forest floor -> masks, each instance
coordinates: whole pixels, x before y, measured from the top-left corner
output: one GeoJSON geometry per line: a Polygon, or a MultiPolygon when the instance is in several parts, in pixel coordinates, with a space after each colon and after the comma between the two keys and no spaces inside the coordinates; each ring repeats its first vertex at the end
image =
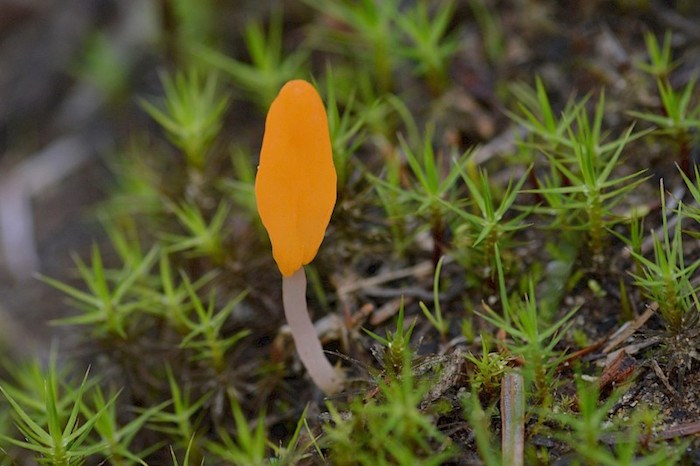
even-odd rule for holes
{"type": "MultiPolygon", "coordinates": [[[[428,385],[417,403],[437,432],[416,454],[426,465],[432,448],[447,455],[444,464],[490,464],[479,433],[497,446],[504,435],[505,403],[527,397],[524,427],[526,464],[599,464],[572,445],[586,431],[572,419],[585,419],[582,380],[597,390],[594,410],[604,407],[595,443],[611,453],[628,440],[625,425],[635,432],[633,455],[651,457],[667,445],[683,447],[681,464],[700,464],[700,311],[695,293],[700,287],[699,193],[694,168],[700,160],[700,91],[693,85],[700,71],[700,3],[689,1],[457,1],[448,26],[459,44],[442,75],[421,74],[409,55],[390,49],[389,71],[384,74],[370,56],[371,41],[347,44],[354,30],[313,2],[287,2],[283,19],[285,52],[308,46],[304,78],[318,77],[323,97],[331,62],[339,90],[357,84],[355,120],[362,128],[348,139],[354,150],[340,178],[338,204],[310,275],[309,303],[331,359],[345,367],[350,383],[330,400],[343,415],[358,415],[353,403],[382,403],[384,382],[397,375],[387,365],[390,349],[361,329],[391,340],[404,331],[395,325],[400,311],[415,325],[408,345],[413,376],[428,385]],[[622,156],[612,167],[621,184],[603,186],[606,194],[619,188],[624,200],[605,196],[599,226],[587,217],[584,167],[577,173],[575,157],[555,154],[567,138],[590,137],[601,124],[599,151],[609,158],[624,138],[622,156]],[[462,183],[442,197],[452,208],[423,196],[406,153],[432,134],[442,183],[461,153],[472,152],[456,178],[462,183]],[[516,200],[493,224],[514,226],[480,243],[479,221],[454,213],[459,209],[486,220],[473,192],[464,177],[479,185],[486,170],[496,204],[508,197],[509,180],[524,180],[516,200]],[[662,297],[677,299],[644,282],[661,262],[664,234],[670,248],[683,236],[681,255],[670,251],[667,260],[678,260],[682,314],[678,323],[662,297]],[[688,89],[687,110],[674,128],[656,81],[681,94],[688,89]],[[534,338],[517,325],[536,296],[541,308],[534,338]],[[653,70],[649,38],[671,51],[666,70],[653,70]],[[537,79],[546,91],[558,129],[547,126],[537,79]],[[464,411],[483,409],[488,419],[483,425],[464,411]],[[393,188],[388,162],[399,159],[393,188]],[[438,289],[434,292],[434,275],[442,258],[438,289]],[[516,384],[515,393],[506,393],[504,380],[516,384]]],[[[221,81],[232,97],[207,168],[193,177],[177,148],[145,111],[141,99],[158,102],[163,70],[177,70],[189,63],[176,13],[163,2],[73,0],[48,2],[13,0],[0,6],[0,342],[9,359],[47,359],[52,346],[61,350],[61,360],[87,362],[108,381],[124,381],[125,405],[153,406],[165,396],[164,363],[180,374],[194,394],[215,393],[200,407],[200,423],[211,436],[224,422],[224,399],[234,393],[250,420],[265,412],[264,423],[272,443],[288,441],[303,411],[309,424],[302,440],[330,435],[328,406],[295,359],[281,309],[280,281],[265,234],[250,211],[250,189],[234,154],[242,152],[253,174],[265,119],[265,93],[251,99],[251,87],[205,52],[193,55],[221,72],[221,81]],[[248,343],[227,355],[228,370],[218,372],[189,361],[172,330],[152,312],[146,327],[123,341],[85,327],[49,324],[77,312],[58,290],[35,278],[37,273],[85,288],[75,271],[75,256],[90,264],[92,244],[98,245],[110,267],[127,262],[105,230],[105,211],[122,227],[138,229],[145,252],[153,243],[172,248],[174,262],[194,282],[216,270],[202,291],[216,290],[217,307],[246,289],[247,295],[222,327],[232,334],[245,328],[248,343]],[[186,234],[172,206],[191,201],[212,219],[222,198],[233,204],[222,235],[223,256],[177,247],[186,234]],[[125,183],[125,160],[153,179],[157,213],[125,183]]],[[[240,32],[252,17],[272,25],[268,2],[234,2],[210,17],[211,44],[231,56],[247,58],[240,32]]],[[[138,436],[137,445],[174,441],[156,430],[138,436]]],[[[299,463],[321,463],[321,452],[310,447],[299,463]]],[[[344,453],[320,441],[331,464],[344,453]]],[[[157,465],[170,455],[165,449],[146,459],[157,465]]],[[[342,104],[351,109],[350,92],[344,92],[342,104]]]]}

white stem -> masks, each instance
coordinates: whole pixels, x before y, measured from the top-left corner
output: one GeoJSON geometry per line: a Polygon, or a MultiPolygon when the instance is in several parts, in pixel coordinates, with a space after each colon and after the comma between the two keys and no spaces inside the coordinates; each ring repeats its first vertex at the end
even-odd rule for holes
{"type": "Polygon", "coordinates": [[[312,380],[325,394],[333,394],[339,392],[342,387],[342,375],[330,363],[326,357],[314,326],[307,311],[306,296],[306,279],[304,268],[302,267],[288,277],[283,275],[283,302],[286,318],[292,334],[301,362],[306,368],[312,380]]]}

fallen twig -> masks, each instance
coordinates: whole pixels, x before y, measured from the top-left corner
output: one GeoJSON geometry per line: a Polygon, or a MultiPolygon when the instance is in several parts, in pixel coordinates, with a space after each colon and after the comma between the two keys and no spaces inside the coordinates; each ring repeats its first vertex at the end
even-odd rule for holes
{"type": "Polygon", "coordinates": [[[525,429],[524,425],[525,407],[524,385],[523,376],[518,370],[514,370],[505,374],[501,384],[501,408],[502,430],[502,454],[503,464],[514,466],[519,466],[524,464],[524,437],[525,429]]]}
{"type": "Polygon", "coordinates": [[[658,309],[658,303],[655,302],[647,307],[646,311],[634,320],[626,323],[611,337],[609,342],[603,349],[603,353],[608,354],[625,341],[647,322],[647,321],[658,309]]]}

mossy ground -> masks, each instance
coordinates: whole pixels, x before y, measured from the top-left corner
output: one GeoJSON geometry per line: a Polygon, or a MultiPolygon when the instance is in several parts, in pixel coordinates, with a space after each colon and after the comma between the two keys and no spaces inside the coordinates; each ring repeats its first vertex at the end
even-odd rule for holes
{"type": "MultiPolygon", "coordinates": [[[[68,251],[74,250],[96,277],[96,243],[111,291],[127,281],[121,300],[106,296],[114,315],[89,302],[64,306],[45,283],[7,278],[0,303],[17,329],[4,336],[9,361],[0,386],[23,387],[18,368],[34,349],[43,357],[53,343],[62,366],[83,369],[118,394],[116,422],[126,426],[144,410],[176,398],[173,386],[182,392],[185,416],[173,402],[147,420],[126,447],[152,464],[171,464],[170,444],[181,465],[192,437],[192,464],[267,464],[275,459],[285,464],[425,464],[498,464],[501,432],[500,387],[503,374],[520,369],[526,378],[525,464],[605,464],[588,453],[625,456],[616,449],[623,443],[641,460],[666,451],[669,462],[698,463],[700,311],[692,298],[678,329],[657,311],[640,320],[654,300],[639,282],[643,267],[630,248],[654,262],[653,230],[662,237],[663,218],[682,220],[684,266],[699,261],[697,199],[681,174],[684,169],[693,184],[699,148],[700,95],[692,86],[685,118],[672,129],[638,114],[666,117],[657,81],[680,93],[700,72],[700,11],[696,2],[431,1],[426,31],[448,4],[454,6],[436,47],[423,54],[399,15],[382,16],[385,7],[420,15],[419,2],[362,2],[377,15],[341,22],[336,9],[353,2],[285,2],[283,10],[266,2],[177,1],[151,9],[153,41],[144,41],[137,52],[121,41],[140,9],[106,4],[107,21],[96,11],[82,21],[85,40],[68,56],[60,78],[30,77],[44,93],[34,112],[20,99],[2,123],[8,172],[28,155],[69,132],[101,154],[32,198],[41,273],[84,290],[68,251]],[[251,187],[268,102],[284,80],[294,77],[314,79],[327,104],[337,102],[339,198],[328,232],[309,273],[309,303],[330,358],[348,369],[348,389],[326,404],[301,367],[283,325],[280,277],[254,209],[251,187]],[[582,137],[580,129],[593,121],[600,101],[601,144],[594,148],[602,167],[612,154],[602,145],[622,140],[628,127],[635,125],[610,178],[631,177],[617,187],[634,186],[602,201],[600,226],[580,198],[565,198],[583,175],[560,140],[582,137]],[[186,103],[196,123],[195,104],[213,117],[194,149],[156,115],[138,102],[142,98],[161,110],[166,80],[201,93],[186,103]],[[509,305],[521,317],[532,281],[540,336],[577,308],[560,330],[534,343],[488,313],[490,307],[501,316],[509,305]],[[487,218],[467,182],[479,186],[481,170],[496,207],[506,196],[508,183],[524,179],[520,191],[501,216],[487,218]],[[587,430],[573,423],[586,409],[576,382],[584,379],[597,391],[605,417],[587,430]],[[94,116],[76,124],[61,106],[84,90],[102,101],[94,116]],[[556,123],[573,118],[556,137],[534,126],[526,111],[545,121],[537,93],[537,78],[548,96],[556,123]],[[647,37],[670,46],[669,69],[652,70],[647,37]],[[423,181],[408,154],[427,167],[424,140],[434,151],[437,187],[423,181]],[[403,304],[406,325],[416,322],[408,340],[387,350],[363,328],[395,343],[402,332],[395,322],[403,304]],[[42,325],[54,318],[90,315],[118,316],[59,327],[42,325]],[[263,424],[261,447],[240,437],[244,424],[235,409],[254,426],[263,424]],[[438,293],[442,320],[435,320],[434,271],[444,255],[438,293]],[[640,244],[631,242],[635,211],[644,218],[640,244]],[[638,322],[640,328],[608,347],[627,322],[638,322]],[[246,48],[245,39],[265,44],[260,57],[246,48]],[[295,437],[303,413],[307,422],[295,437]],[[559,184],[543,193],[544,182],[559,184]],[[385,427],[398,415],[400,426],[385,427]]],[[[0,402],[0,434],[21,439],[11,420],[11,405],[0,402]]],[[[6,464],[30,464],[31,454],[5,441],[6,464]]],[[[49,19],[48,10],[30,14],[16,34],[49,19]]],[[[115,453],[90,456],[90,464],[121,457],[115,453]]],[[[30,403],[38,423],[46,414],[30,403]]],[[[65,397],[75,402],[73,379],[65,397]]],[[[697,271],[687,281],[698,289],[697,271]]],[[[100,445],[97,433],[86,443],[100,445]]]]}

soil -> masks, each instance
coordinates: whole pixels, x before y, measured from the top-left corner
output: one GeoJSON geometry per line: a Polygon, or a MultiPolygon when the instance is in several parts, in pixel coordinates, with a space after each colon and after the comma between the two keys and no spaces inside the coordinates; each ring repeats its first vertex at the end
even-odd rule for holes
{"type": "MultiPolygon", "coordinates": [[[[168,2],[89,0],[12,0],[0,4],[0,195],[0,223],[29,226],[31,232],[10,243],[6,229],[0,248],[0,339],[8,355],[20,359],[32,354],[44,359],[53,341],[92,362],[99,360],[100,348],[84,349],[84,338],[74,330],[47,324],[73,312],[61,294],[34,278],[36,272],[77,284],[71,253],[87,259],[92,243],[108,243],[93,211],[108,197],[115,183],[110,160],[140,130],[160,148],[166,145],[162,134],[138,106],[138,98],[159,93],[158,72],[176,65],[168,44],[168,2]],[[90,38],[100,32],[113,42],[126,78],[121,91],[109,94],[77,71],[90,38]],[[12,210],[18,205],[30,206],[22,214],[12,210]]],[[[437,124],[446,144],[462,149],[480,145],[476,158],[497,181],[522,174],[523,168],[505,164],[504,154],[512,152],[519,129],[508,116],[507,85],[542,77],[554,104],[560,109],[571,95],[597,94],[605,87],[607,128],[616,135],[631,122],[625,111],[659,106],[651,82],[635,65],[647,57],[643,33],[671,31],[673,53],[678,65],[672,75],[673,86],[683,86],[700,72],[700,3],[691,1],[485,1],[502,26],[504,52],[497,61],[485,55],[471,8],[459,1],[454,28],[461,24],[464,46],[450,67],[450,85],[442,96],[432,97],[426,85],[399,78],[397,86],[421,124],[436,107],[442,112],[437,124]]],[[[444,314],[455,321],[446,342],[440,340],[417,306],[419,301],[431,304],[435,244],[431,236],[420,237],[404,257],[396,258],[381,212],[363,205],[363,191],[350,200],[341,198],[316,264],[329,302],[310,297],[312,307],[325,325],[326,349],[336,351],[357,381],[349,392],[374,390],[364,366],[380,367],[370,349],[375,345],[360,327],[382,334],[393,326],[401,295],[405,298],[406,316],[417,321],[413,342],[426,364],[441,364],[444,376],[435,380],[428,405],[442,399],[457,408],[436,422],[463,451],[456,464],[478,464],[472,432],[457,409],[473,368],[458,354],[481,353],[479,339],[467,344],[458,327],[460,316],[496,302],[497,289],[487,270],[467,275],[457,260],[447,261],[441,279],[445,286],[440,298],[444,314]]],[[[656,314],[640,322],[650,302],[635,289],[627,272],[633,267],[622,243],[612,238],[605,252],[606,268],[582,254],[571,265],[584,277],[570,286],[554,314],[558,317],[580,305],[572,323],[580,338],[567,335],[558,346],[577,356],[570,363],[581,363],[585,374],[600,381],[603,398],[622,386],[622,393],[610,415],[623,420],[642,404],[658,411],[653,435],[660,440],[689,440],[685,464],[700,464],[700,357],[700,337],[696,326],[679,335],[670,335],[656,314]],[[633,313],[623,317],[619,278],[626,282],[633,313]],[[630,320],[640,327],[609,348],[616,334],[630,320]]],[[[287,405],[288,411],[269,420],[271,436],[284,440],[307,402],[321,398],[292,360],[286,380],[257,380],[253,372],[260,359],[276,361],[291,344],[282,324],[277,271],[264,244],[253,239],[253,228],[244,227],[235,241],[243,252],[223,268],[229,276],[216,278],[218,286],[231,289],[249,283],[250,293],[236,323],[251,328],[253,344],[235,356],[237,367],[221,377],[241,378],[239,385],[252,413],[262,406],[287,405]]],[[[673,161],[682,157],[677,148],[644,139],[631,143],[626,170],[649,169],[650,179],[631,194],[634,203],[651,209],[645,228],[660,226],[659,179],[668,191],[688,197],[673,161]]],[[[152,356],[139,354],[144,348],[121,348],[107,366],[119,366],[125,357],[145,358],[141,367],[125,368],[131,396],[137,400],[158,381],[138,378],[167,357],[154,343],[152,356]]],[[[510,261],[509,276],[516,277],[534,263],[555,266],[544,245],[553,238],[524,231],[510,261]]],[[[221,16],[222,49],[240,54],[240,38],[230,33],[251,17],[266,17],[267,2],[238,2],[221,16]]],[[[255,148],[265,115],[241,100],[224,130],[255,148]]],[[[290,6],[284,14],[288,40],[296,41],[315,14],[302,4],[290,6]]],[[[562,443],[544,431],[528,439],[548,451],[555,464],[569,464],[573,460],[562,443]]],[[[573,372],[568,365],[560,370],[558,394],[573,393],[573,372]]],[[[380,159],[377,147],[361,147],[358,157],[372,170],[380,159]]],[[[315,403],[307,415],[316,428],[323,420],[323,403],[315,403]]],[[[688,237],[686,260],[700,258],[700,241],[688,237]]],[[[457,233],[446,228],[438,237],[448,252],[457,233]]],[[[476,318],[474,332],[495,335],[494,326],[476,318]]],[[[205,380],[211,374],[192,370],[191,378],[205,380]]],[[[697,136],[688,151],[699,154],[697,136]]],[[[211,418],[223,415],[212,402],[211,418]]],[[[192,269],[207,269],[206,263],[192,265],[192,269]]]]}

